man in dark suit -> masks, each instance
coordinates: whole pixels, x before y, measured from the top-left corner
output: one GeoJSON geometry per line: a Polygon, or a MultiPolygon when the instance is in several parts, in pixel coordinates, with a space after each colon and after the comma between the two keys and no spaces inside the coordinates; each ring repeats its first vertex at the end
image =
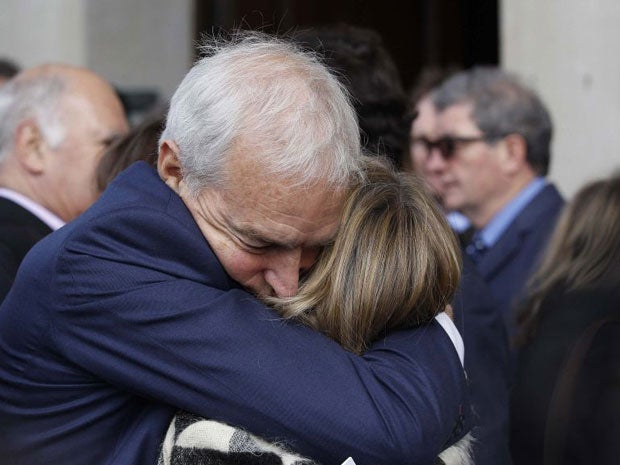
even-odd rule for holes
{"type": "MultiPolygon", "coordinates": [[[[471,387],[471,400],[475,411],[476,441],[473,450],[476,465],[493,465],[510,463],[508,440],[508,400],[510,372],[509,346],[502,316],[496,301],[471,259],[465,254],[463,258],[463,272],[457,295],[452,303],[457,326],[463,336],[465,347],[465,367],[471,387]]],[[[437,111],[433,101],[433,85],[422,93],[414,91],[413,96],[419,100],[412,102],[413,113],[417,115],[411,123],[410,135],[409,166],[424,179],[430,192],[443,207],[443,194],[440,174],[432,170],[432,150],[437,139],[437,111]]],[[[464,228],[468,226],[468,221],[451,211],[446,217],[460,239],[464,228]]]]}
{"type": "Polygon", "coordinates": [[[549,168],[552,125],[548,111],[537,95],[514,76],[494,67],[477,67],[456,74],[442,84],[433,95],[433,101],[438,111],[437,139],[433,145],[428,167],[440,181],[444,203],[447,209],[460,211],[468,218],[474,229],[472,239],[465,249],[500,304],[509,337],[515,334],[514,308],[522,294],[528,277],[543,249],[563,203],[562,197],[554,186],[545,180],[549,168]]]}
{"type": "Polygon", "coordinates": [[[43,65],[25,71],[0,88],[0,204],[0,302],[7,295],[21,261],[31,247],[45,236],[83,212],[95,199],[94,170],[103,149],[117,135],[126,132],[128,127],[121,103],[112,87],[100,77],[88,70],[65,65],[43,65]]]}
{"type": "Polygon", "coordinates": [[[172,99],[160,145],[157,171],[142,162],[129,168],[112,183],[93,207],[67,226],[43,239],[26,257],[10,294],[0,308],[0,453],[9,463],[112,463],[153,464],[170,421],[178,408],[240,427],[269,440],[281,440],[300,453],[326,463],[340,463],[350,455],[360,464],[432,463],[437,453],[463,435],[468,410],[465,378],[454,344],[439,324],[387,335],[361,357],[348,353],[331,340],[305,327],[284,322],[250,294],[287,296],[296,293],[300,273],[309,266],[320,247],[334,237],[346,189],[360,175],[360,141],[353,107],[335,78],[312,56],[257,33],[242,40],[217,46],[188,72],[172,99]]]}

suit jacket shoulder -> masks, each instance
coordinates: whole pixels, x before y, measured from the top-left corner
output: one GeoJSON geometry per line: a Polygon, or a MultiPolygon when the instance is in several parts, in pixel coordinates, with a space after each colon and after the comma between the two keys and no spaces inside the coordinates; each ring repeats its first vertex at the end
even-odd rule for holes
{"type": "Polygon", "coordinates": [[[527,279],[540,256],[554,227],[564,202],[560,194],[553,184],[549,184],[530,202],[523,209],[501,236],[495,245],[490,248],[478,263],[478,269],[498,301],[504,314],[509,335],[514,334],[513,311],[515,303],[520,297],[527,279]]]}

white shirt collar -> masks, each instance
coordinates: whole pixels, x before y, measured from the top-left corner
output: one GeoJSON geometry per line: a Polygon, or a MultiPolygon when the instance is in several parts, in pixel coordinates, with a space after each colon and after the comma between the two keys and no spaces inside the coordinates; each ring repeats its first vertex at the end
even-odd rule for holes
{"type": "Polygon", "coordinates": [[[56,215],[31,199],[13,190],[6,188],[0,188],[0,197],[2,197],[12,201],[28,211],[38,218],[47,225],[54,231],[65,225],[65,222],[56,215]]]}
{"type": "Polygon", "coordinates": [[[458,355],[461,365],[464,365],[464,355],[465,349],[463,340],[458,330],[452,320],[445,312],[441,312],[434,318],[442,327],[449,337],[453,344],[458,355]]]}

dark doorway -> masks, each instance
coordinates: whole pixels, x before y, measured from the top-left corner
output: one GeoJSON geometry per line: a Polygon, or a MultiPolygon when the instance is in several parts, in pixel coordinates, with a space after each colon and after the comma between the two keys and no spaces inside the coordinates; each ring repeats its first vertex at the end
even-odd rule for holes
{"type": "Polygon", "coordinates": [[[346,0],[196,0],[196,39],[203,33],[209,33],[236,28],[247,29],[258,29],[268,32],[286,33],[294,30],[340,22],[373,29],[382,36],[386,46],[393,56],[399,68],[405,87],[410,87],[425,66],[466,68],[476,64],[498,64],[498,0],[412,0],[408,1],[346,0]]]}

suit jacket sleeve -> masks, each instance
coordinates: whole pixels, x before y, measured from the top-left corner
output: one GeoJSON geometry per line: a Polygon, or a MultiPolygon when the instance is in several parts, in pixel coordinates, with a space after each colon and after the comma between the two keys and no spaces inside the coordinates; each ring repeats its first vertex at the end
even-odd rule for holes
{"type": "Polygon", "coordinates": [[[467,403],[463,372],[452,344],[437,323],[414,330],[396,332],[379,341],[362,358],[346,352],[331,340],[305,327],[283,322],[273,312],[241,289],[228,289],[205,272],[215,260],[206,243],[196,243],[195,234],[178,227],[174,232],[165,229],[170,220],[163,212],[145,214],[139,211],[90,221],[87,231],[68,237],[56,262],[51,286],[54,312],[50,333],[64,357],[110,383],[139,396],[241,427],[271,440],[287,440],[292,449],[325,463],[339,463],[350,455],[360,464],[430,463],[454,433],[455,424],[467,403]],[[123,222],[123,228],[110,226],[123,222]]]}

